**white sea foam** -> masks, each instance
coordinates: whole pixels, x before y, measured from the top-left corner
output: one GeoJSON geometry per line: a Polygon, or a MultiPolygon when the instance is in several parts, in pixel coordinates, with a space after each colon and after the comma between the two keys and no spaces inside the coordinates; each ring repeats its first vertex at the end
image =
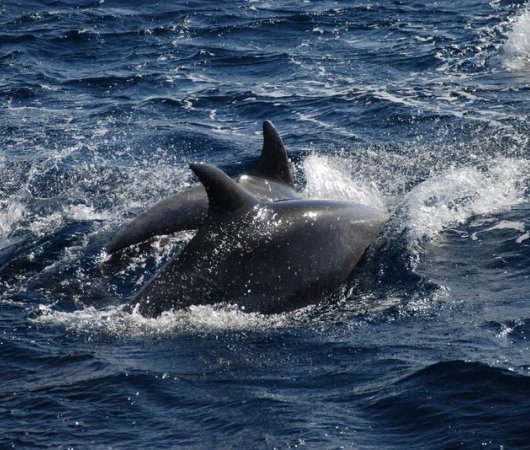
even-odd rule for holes
{"type": "Polygon", "coordinates": [[[292,94],[289,93],[275,85],[267,84],[269,83],[263,83],[265,84],[255,86],[252,91],[253,94],[259,97],[274,98],[283,98],[290,97],[292,94]]]}
{"type": "Polygon", "coordinates": [[[507,39],[503,47],[502,60],[504,67],[509,70],[517,72],[527,70],[530,66],[530,11],[526,9],[523,12],[511,20],[511,27],[507,34],[507,39]]]}
{"type": "MultiPolygon", "coordinates": [[[[508,229],[518,231],[524,235],[528,233],[526,231],[524,222],[514,221],[510,221],[502,220],[496,224],[481,231],[476,232],[471,235],[472,240],[478,240],[478,235],[488,232],[496,230],[504,230],[508,229]]],[[[517,238],[518,244],[520,238],[517,238]]]]}
{"type": "Polygon", "coordinates": [[[110,220],[113,216],[108,212],[101,212],[97,211],[92,205],[86,205],[80,204],[78,205],[71,205],[65,208],[65,215],[71,219],[80,221],[85,220],[89,220],[93,221],[98,220],[110,220]]]}
{"type": "Polygon", "coordinates": [[[110,307],[103,309],[98,309],[90,307],[71,312],[65,312],[57,311],[45,305],[40,305],[38,315],[31,320],[40,324],[50,324],[62,326],[66,329],[84,334],[103,334],[115,336],[143,336],[173,334],[177,332],[211,332],[268,329],[281,328],[287,325],[291,317],[300,313],[269,315],[242,312],[236,306],[204,305],[192,306],[186,310],[165,312],[160,316],[154,319],[144,317],[137,312],[129,313],[122,311],[122,307],[110,307]]]}
{"type": "Polygon", "coordinates": [[[516,243],[520,244],[525,241],[529,239],[530,237],[530,232],[526,231],[525,233],[518,237],[515,241],[516,243]]]}

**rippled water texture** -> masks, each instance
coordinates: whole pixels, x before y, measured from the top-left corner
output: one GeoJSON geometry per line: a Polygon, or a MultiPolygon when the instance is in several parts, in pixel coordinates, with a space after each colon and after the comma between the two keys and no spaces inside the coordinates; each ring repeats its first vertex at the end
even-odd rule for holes
{"type": "Polygon", "coordinates": [[[376,1],[106,1],[35,0],[0,4],[0,226],[0,448],[353,448],[357,449],[494,448],[530,448],[530,368],[530,221],[528,139],[530,128],[530,7],[523,1],[398,2],[376,1]],[[253,165],[261,147],[261,122],[272,119],[282,135],[292,161],[298,189],[303,196],[355,200],[389,212],[391,220],[343,289],[323,304],[290,313],[267,316],[243,313],[231,305],[199,306],[150,319],[121,312],[121,307],[193,234],[160,237],[129,249],[121,260],[112,265],[102,250],[116,230],[153,203],[194,183],[188,163],[207,160],[233,174],[253,165]]]}

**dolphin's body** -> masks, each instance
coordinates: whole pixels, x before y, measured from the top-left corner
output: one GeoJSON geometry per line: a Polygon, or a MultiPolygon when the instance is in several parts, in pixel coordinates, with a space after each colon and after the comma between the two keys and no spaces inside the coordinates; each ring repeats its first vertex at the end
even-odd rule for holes
{"type": "MultiPolygon", "coordinates": [[[[116,233],[106,248],[107,253],[111,254],[155,236],[169,234],[184,230],[190,230],[199,228],[206,218],[208,209],[208,201],[206,193],[202,185],[197,185],[162,200],[138,216],[116,233]]],[[[242,187],[258,199],[272,201],[296,198],[293,179],[284,145],[280,136],[271,122],[265,121],[263,125],[263,148],[261,156],[253,170],[246,172],[235,177],[235,181],[242,187]]]]}
{"type": "Polygon", "coordinates": [[[145,316],[155,317],[167,310],[184,308],[194,304],[233,303],[248,312],[274,313],[292,310],[318,301],[341,286],[346,280],[366,249],[379,233],[387,218],[385,214],[366,206],[347,202],[320,200],[292,200],[273,202],[259,200],[220,170],[207,164],[192,164],[192,169],[205,187],[209,202],[208,216],[188,245],[138,292],[130,305],[145,316]]]}

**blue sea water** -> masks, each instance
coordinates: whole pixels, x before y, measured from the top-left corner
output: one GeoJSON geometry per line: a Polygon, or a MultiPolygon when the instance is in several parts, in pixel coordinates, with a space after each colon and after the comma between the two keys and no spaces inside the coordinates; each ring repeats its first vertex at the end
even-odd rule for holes
{"type": "Polygon", "coordinates": [[[530,163],[528,157],[530,125],[530,6],[524,1],[329,1],[230,1],[10,0],[0,3],[0,448],[142,449],[147,448],[339,448],[372,449],[530,448],[530,163]],[[208,161],[234,174],[253,163],[261,149],[261,122],[270,118],[281,132],[294,166],[297,187],[306,197],[339,198],[370,204],[392,215],[387,226],[343,290],[321,305],[279,315],[246,314],[228,306],[199,306],[150,320],[122,313],[120,307],[191,235],[164,236],[130,250],[117,267],[109,265],[102,249],[117,229],[151,204],[193,183],[189,161],[208,161]]]}

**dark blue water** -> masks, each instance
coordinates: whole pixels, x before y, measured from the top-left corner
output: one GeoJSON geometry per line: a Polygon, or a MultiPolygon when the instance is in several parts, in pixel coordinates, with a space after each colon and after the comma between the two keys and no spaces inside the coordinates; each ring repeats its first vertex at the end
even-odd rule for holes
{"type": "Polygon", "coordinates": [[[530,127],[530,7],[523,1],[418,2],[414,1],[135,1],[11,0],[0,4],[0,448],[353,448],[357,449],[494,448],[530,448],[530,164],[528,158],[530,127]],[[118,266],[109,266],[102,250],[115,231],[149,205],[193,182],[187,163],[206,160],[234,173],[252,164],[261,148],[261,122],[270,118],[280,130],[294,164],[297,185],[305,196],[352,199],[389,211],[391,221],[343,290],[323,305],[270,317],[245,314],[227,306],[197,307],[151,320],[120,313],[120,306],[191,236],[187,234],[160,238],[130,250],[118,266]]]}

